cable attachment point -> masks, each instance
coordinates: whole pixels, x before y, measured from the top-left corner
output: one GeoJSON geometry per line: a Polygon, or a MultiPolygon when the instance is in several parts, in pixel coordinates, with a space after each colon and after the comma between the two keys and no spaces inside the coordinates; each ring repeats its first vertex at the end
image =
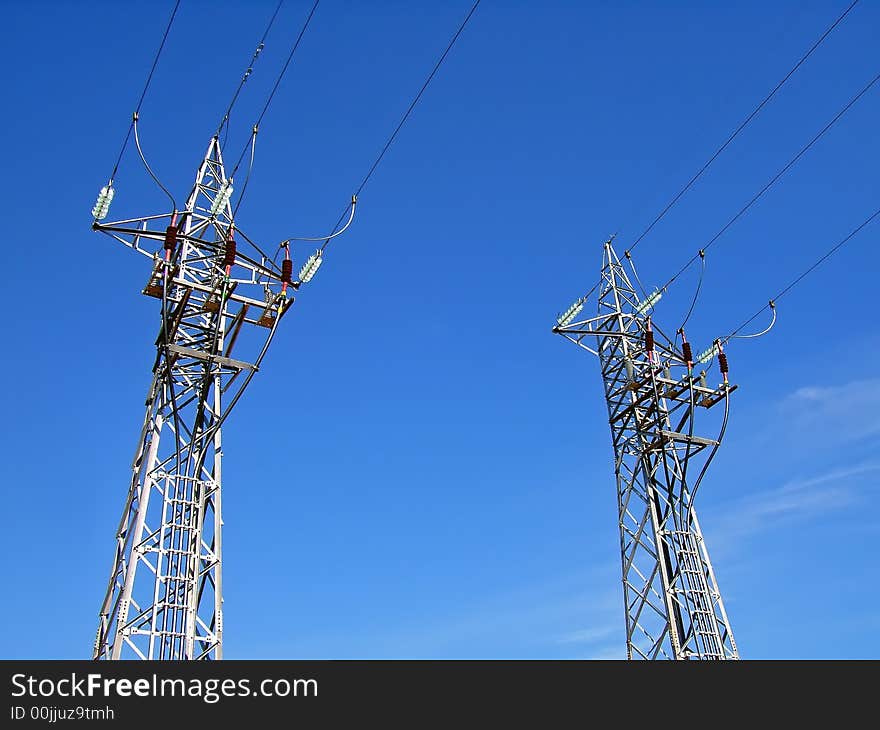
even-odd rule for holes
{"type": "MultiPolygon", "coordinates": [[[[749,334],[738,334],[744,325],[742,325],[724,339],[725,343],[731,339],[748,339],[760,337],[768,333],[775,325],[777,318],[777,312],[774,299],[770,299],[767,305],[771,314],[771,320],[767,327],[761,331],[749,334]]],[[[759,312],[744,324],[748,324],[756,318],[760,312],[759,312]]]]}

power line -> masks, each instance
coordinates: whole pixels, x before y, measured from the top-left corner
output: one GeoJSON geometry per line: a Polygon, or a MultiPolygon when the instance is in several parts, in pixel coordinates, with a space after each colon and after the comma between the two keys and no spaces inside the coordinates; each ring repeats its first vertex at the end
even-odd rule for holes
{"type": "Polygon", "coordinates": [[[265,30],[240,81],[238,86],[217,129],[216,135],[219,136],[223,128],[228,122],[232,110],[245,83],[253,71],[253,67],[264,47],[266,39],[285,0],[279,0],[278,4],[275,9],[265,30]]]}
{"type": "MultiPolygon", "coordinates": [[[[481,0],[476,0],[473,4],[429,74],[380,152],[356,190],[353,199],[358,197],[370,179],[427,88],[453,47],[479,5],[481,0]]],[[[348,204],[331,230],[335,232],[348,213],[350,206],[348,204]]],[[[322,244],[321,251],[325,249],[333,233],[322,244]]]]}
{"type": "MultiPolygon", "coordinates": [[[[257,120],[254,125],[251,135],[252,138],[257,134],[259,127],[292,60],[319,4],[320,0],[315,0],[307,17],[301,29],[281,70],[257,120]]],[[[229,177],[234,177],[234,176],[248,150],[252,143],[250,138],[245,145],[229,177]]]]}
{"type": "Polygon", "coordinates": [[[134,128],[135,120],[139,113],[159,60],[180,4],[180,0],[176,1],[166,27],[141,94],[118,156],[110,178],[111,183],[115,177],[122,158],[134,128]]]}
{"type": "Polygon", "coordinates": [[[666,289],[699,258],[743,215],[827,132],[831,129],[862,96],[869,91],[880,78],[879,73],[849,101],[796,155],[762,188],[710,239],[677,271],[669,281],[660,288],[661,291],[666,289]]]}
{"type": "Polygon", "coordinates": [[[768,308],[774,308],[776,302],[797,286],[800,282],[828,259],[880,215],[880,207],[840,241],[836,244],[784,288],[764,306],[743,322],[726,337],[725,341],[737,336],[739,332],[750,324],[763,312],[768,308]]]}
{"type": "Polygon", "coordinates": [[[854,0],[846,9],[824,32],[819,38],[763,100],[756,107],[715,152],[700,169],[672,199],[639,236],[627,251],[632,252],[642,240],[704,173],[717,158],[775,95],[798,69],[823,42],[826,38],[857,4],[859,0],[854,0]]]}
{"type": "Polygon", "coordinates": [[[481,0],[476,0],[452,38],[408,108],[397,126],[382,149],[379,155],[360,184],[355,195],[359,195],[369,180],[406,121],[437,72],[478,6],[481,0]]]}

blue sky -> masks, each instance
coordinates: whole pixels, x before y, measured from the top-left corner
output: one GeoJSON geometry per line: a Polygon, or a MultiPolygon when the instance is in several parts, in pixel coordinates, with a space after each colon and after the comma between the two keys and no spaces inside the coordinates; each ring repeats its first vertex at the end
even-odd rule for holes
{"type": "MultiPolygon", "coordinates": [[[[284,322],[263,369],[224,430],[225,655],[230,658],[571,658],[623,656],[623,623],[611,450],[597,363],[549,332],[555,315],[595,282],[607,234],[631,241],[845,6],[844,2],[637,3],[484,1],[361,198],[357,218],[284,322]]],[[[0,656],[81,658],[91,650],[150,371],[158,313],[154,301],[139,295],[148,273],[143,260],[91,231],[89,210],[108,176],[171,2],[3,4],[9,32],[3,46],[7,110],[0,120],[6,163],[2,179],[6,264],[0,480],[7,519],[0,537],[6,593],[0,607],[0,656]]],[[[875,307],[880,228],[876,222],[781,302],[774,332],[729,348],[735,394],[727,439],[699,495],[699,514],[743,657],[877,657],[880,651],[876,557],[880,471],[880,336],[875,307]]],[[[260,133],[255,170],[238,222],[249,234],[269,243],[330,227],[470,4],[323,1],[260,133]]],[[[713,247],[689,336],[702,344],[726,332],[877,207],[880,89],[873,89],[795,168],[713,247]]],[[[697,185],[638,247],[637,262],[645,286],[661,284],[877,72],[878,6],[865,1],[848,17],[697,185]]],[[[184,1],[140,118],[149,161],[181,197],[189,190],[197,163],[275,3],[184,1]]],[[[232,149],[240,146],[311,3],[288,1],[233,118],[232,149]]],[[[129,150],[118,177],[114,214],[152,214],[166,205],[129,150]]],[[[673,330],[696,285],[692,272],[656,308],[657,323],[673,330]]]]}

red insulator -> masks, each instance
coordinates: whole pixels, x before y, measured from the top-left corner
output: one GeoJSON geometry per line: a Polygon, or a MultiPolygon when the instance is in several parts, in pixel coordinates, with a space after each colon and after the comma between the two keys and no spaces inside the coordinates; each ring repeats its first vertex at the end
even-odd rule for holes
{"type": "Polygon", "coordinates": [[[654,335],[652,330],[645,331],[645,348],[647,352],[653,352],[654,348],[654,335]]]}
{"type": "Polygon", "coordinates": [[[173,225],[169,225],[166,229],[164,244],[164,249],[167,251],[173,251],[176,246],[177,241],[176,237],[177,233],[177,226],[173,225]]]}
{"type": "Polygon", "coordinates": [[[282,283],[292,283],[292,268],[293,262],[289,259],[285,259],[282,263],[282,268],[281,279],[282,283]]]}
{"type": "Polygon", "coordinates": [[[683,356],[686,362],[691,364],[693,361],[693,356],[691,344],[686,341],[682,343],[683,356]]]}
{"type": "Polygon", "coordinates": [[[723,374],[727,374],[729,371],[728,362],[726,354],[727,353],[721,352],[718,355],[718,359],[720,371],[723,374]]]}
{"type": "Polygon", "coordinates": [[[226,267],[232,266],[235,262],[236,250],[236,243],[233,238],[229,238],[226,243],[223,265],[226,267]]]}

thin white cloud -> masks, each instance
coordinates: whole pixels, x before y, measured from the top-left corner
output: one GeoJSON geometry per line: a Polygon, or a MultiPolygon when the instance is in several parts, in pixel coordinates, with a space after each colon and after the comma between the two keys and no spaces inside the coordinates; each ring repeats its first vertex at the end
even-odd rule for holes
{"type": "Polygon", "coordinates": [[[596,626],[575,631],[565,634],[558,639],[558,643],[565,644],[594,644],[622,631],[620,622],[602,626],[596,626]]]}
{"type": "Polygon", "coordinates": [[[880,434],[880,378],[855,380],[839,385],[826,386],[812,385],[800,387],[782,401],[779,412],[786,421],[786,425],[797,432],[814,431],[823,441],[837,443],[860,439],[880,434]]]}
{"type": "Polygon", "coordinates": [[[713,532],[711,543],[712,550],[728,548],[733,540],[741,540],[746,535],[777,527],[784,522],[788,524],[845,508],[851,508],[865,497],[867,492],[877,490],[877,481],[865,481],[864,476],[880,472],[880,463],[868,462],[849,467],[835,469],[820,475],[790,481],[779,487],[751,495],[722,506],[724,515],[713,532]]]}
{"type": "MultiPolygon", "coordinates": [[[[455,656],[465,658],[491,658],[498,649],[482,648],[475,652],[472,647],[509,647],[525,656],[554,656],[563,643],[559,638],[579,633],[572,628],[580,626],[596,626],[596,641],[602,636],[610,638],[612,623],[616,629],[622,622],[619,593],[607,586],[620,585],[615,579],[613,567],[604,565],[546,582],[524,585],[513,591],[488,595],[463,604],[455,613],[433,617],[428,621],[398,626],[386,633],[364,637],[363,645],[346,648],[346,656],[365,656],[399,658],[417,658],[443,656],[455,656]]],[[[572,654],[583,654],[584,647],[570,642],[572,654]]],[[[606,647],[600,644],[595,651],[602,654],[606,647]]],[[[307,648],[301,655],[310,655],[307,648]]]]}
{"type": "Polygon", "coordinates": [[[626,651],[622,641],[615,644],[605,646],[587,654],[582,658],[592,660],[626,660],[626,651]]]}

